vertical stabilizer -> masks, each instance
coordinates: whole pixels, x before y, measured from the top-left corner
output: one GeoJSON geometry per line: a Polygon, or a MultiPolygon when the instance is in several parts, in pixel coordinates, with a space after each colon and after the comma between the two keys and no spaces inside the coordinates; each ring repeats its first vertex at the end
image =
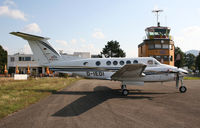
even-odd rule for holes
{"type": "Polygon", "coordinates": [[[47,40],[50,38],[48,38],[42,37],[28,34],[20,32],[12,32],[9,34],[12,34],[20,37],[28,41],[29,44],[34,55],[35,60],[36,60],[42,65],[50,63],[54,61],[56,61],[60,59],[60,56],[56,50],[54,49],[53,48],[47,40]]]}

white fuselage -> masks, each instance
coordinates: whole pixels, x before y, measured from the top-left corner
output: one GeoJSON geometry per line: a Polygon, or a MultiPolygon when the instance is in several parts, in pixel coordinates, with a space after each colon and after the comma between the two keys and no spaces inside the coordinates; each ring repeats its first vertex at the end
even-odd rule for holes
{"type": "Polygon", "coordinates": [[[127,82],[131,83],[131,81],[141,81],[145,82],[168,81],[174,80],[176,76],[176,74],[168,71],[170,71],[177,72],[179,69],[173,66],[171,66],[159,63],[156,59],[149,57],[141,57],[137,58],[96,58],[82,59],[67,61],[62,61],[49,64],[45,66],[49,66],[51,70],[64,73],[71,73],[87,78],[102,79],[106,79],[110,80],[112,75],[121,68],[125,65],[128,64],[141,63],[147,65],[147,66],[144,71],[144,76],[139,78],[135,78],[124,80],[127,82]]]}

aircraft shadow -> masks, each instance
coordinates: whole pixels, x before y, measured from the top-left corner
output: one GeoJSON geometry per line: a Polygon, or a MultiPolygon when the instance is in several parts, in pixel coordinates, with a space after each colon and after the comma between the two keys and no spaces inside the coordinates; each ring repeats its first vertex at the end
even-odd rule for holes
{"type": "Polygon", "coordinates": [[[133,92],[130,90],[129,96],[122,96],[120,91],[121,90],[117,89],[114,90],[104,86],[96,86],[98,87],[94,88],[94,91],[64,91],[54,92],[53,94],[57,94],[76,95],[84,95],[70,104],[66,106],[52,115],[53,116],[66,117],[77,116],[85,112],[109,99],[116,98],[136,99],[145,99],[152,100],[153,97],[148,96],[144,96],[144,95],[155,94],[166,94],[164,93],[160,93],[142,92],[133,92]],[[132,96],[130,95],[133,94],[132,96]]]}

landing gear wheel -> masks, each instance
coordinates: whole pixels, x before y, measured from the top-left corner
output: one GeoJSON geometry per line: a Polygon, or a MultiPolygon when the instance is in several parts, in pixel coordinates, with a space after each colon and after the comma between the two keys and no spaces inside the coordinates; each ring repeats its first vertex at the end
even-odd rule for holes
{"type": "Polygon", "coordinates": [[[130,92],[126,89],[123,89],[122,91],[122,95],[127,96],[129,93],[130,92]]]}
{"type": "Polygon", "coordinates": [[[181,93],[185,93],[187,90],[188,89],[184,86],[181,86],[179,89],[179,90],[181,93]]]}

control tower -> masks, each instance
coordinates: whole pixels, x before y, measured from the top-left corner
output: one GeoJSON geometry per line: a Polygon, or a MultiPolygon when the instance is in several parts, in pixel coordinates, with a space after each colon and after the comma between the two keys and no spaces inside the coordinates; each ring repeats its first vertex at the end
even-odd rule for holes
{"type": "Polygon", "coordinates": [[[157,26],[147,27],[145,30],[146,34],[145,38],[142,43],[138,45],[138,56],[141,57],[153,57],[155,58],[162,63],[170,65],[174,65],[174,42],[171,36],[170,35],[170,28],[168,27],[160,26],[160,24],[158,21],[158,16],[159,12],[162,12],[162,10],[154,10],[153,13],[154,11],[157,15],[157,26]]]}

